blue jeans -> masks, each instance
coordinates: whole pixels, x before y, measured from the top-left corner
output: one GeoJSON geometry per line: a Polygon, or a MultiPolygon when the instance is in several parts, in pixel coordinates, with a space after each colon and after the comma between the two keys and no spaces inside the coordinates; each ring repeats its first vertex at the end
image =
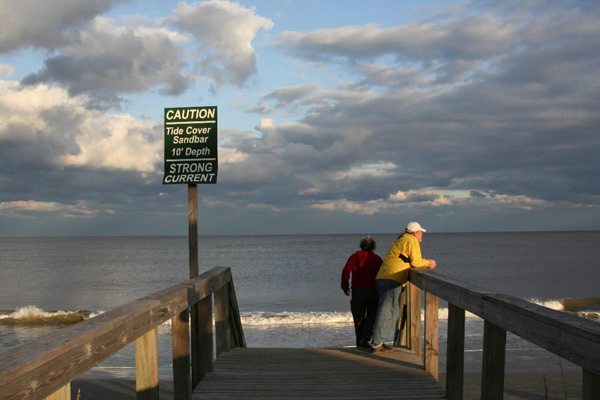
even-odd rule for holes
{"type": "Polygon", "coordinates": [[[403,288],[400,284],[392,280],[384,279],[377,279],[376,286],[378,292],[379,300],[378,310],[373,331],[373,335],[371,343],[371,347],[377,347],[384,343],[395,326],[400,315],[400,298],[403,288]]]}

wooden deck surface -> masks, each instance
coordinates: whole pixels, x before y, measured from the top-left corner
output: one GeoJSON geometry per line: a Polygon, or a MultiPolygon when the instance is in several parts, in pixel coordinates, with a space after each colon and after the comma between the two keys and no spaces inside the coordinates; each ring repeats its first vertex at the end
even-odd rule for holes
{"type": "Polygon", "coordinates": [[[395,348],[393,352],[372,354],[366,350],[350,348],[329,348],[325,349],[295,348],[236,348],[220,354],[214,366],[214,371],[206,375],[194,391],[192,399],[258,399],[262,398],[277,399],[307,398],[348,399],[444,399],[444,392],[441,386],[431,375],[424,371],[419,359],[406,350],[395,348]]]}

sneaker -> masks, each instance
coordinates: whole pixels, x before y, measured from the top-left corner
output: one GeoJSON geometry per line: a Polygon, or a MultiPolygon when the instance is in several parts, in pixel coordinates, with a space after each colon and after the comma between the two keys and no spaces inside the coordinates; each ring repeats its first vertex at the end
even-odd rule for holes
{"type": "Polygon", "coordinates": [[[384,344],[381,345],[376,347],[372,347],[371,350],[372,353],[382,352],[393,351],[393,347],[384,344]]]}

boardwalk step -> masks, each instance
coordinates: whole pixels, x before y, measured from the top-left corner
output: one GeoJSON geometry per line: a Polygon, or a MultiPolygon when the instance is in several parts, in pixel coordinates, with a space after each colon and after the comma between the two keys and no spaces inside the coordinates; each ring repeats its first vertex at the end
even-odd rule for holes
{"type": "Polygon", "coordinates": [[[444,399],[444,392],[440,384],[430,375],[424,371],[419,359],[405,350],[397,349],[393,352],[374,355],[367,351],[355,349],[332,348],[324,349],[277,349],[237,348],[221,354],[214,365],[214,371],[206,375],[194,392],[193,399],[248,399],[269,398],[273,399],[312,398],[345,399],[444,399]]]}

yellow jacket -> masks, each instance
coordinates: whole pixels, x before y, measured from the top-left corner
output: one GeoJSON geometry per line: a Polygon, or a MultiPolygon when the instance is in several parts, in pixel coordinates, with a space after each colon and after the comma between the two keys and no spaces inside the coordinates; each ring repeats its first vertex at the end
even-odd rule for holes
{"type": "Polygon", "coordinates": [[[411,266],[417,268],[427,267],[430,264],[428,260],[422,258],[419,240],[414,235],[405,233],[397,239],[390,248],[375,279],[388,279],[393,280],[405,286],[408,279],[408,271],[411,266]]]}

